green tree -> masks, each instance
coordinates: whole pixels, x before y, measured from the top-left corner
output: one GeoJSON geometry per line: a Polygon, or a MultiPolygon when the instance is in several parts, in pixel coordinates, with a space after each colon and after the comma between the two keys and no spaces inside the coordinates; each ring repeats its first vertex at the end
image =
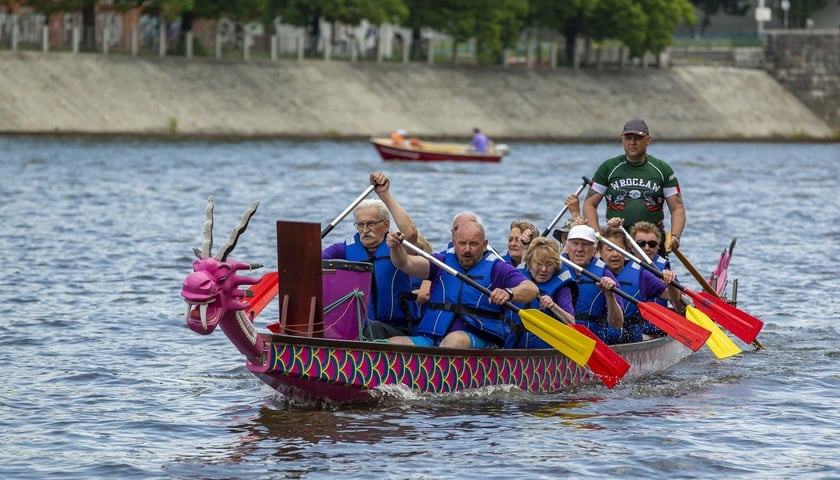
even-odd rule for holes
{"type": "MultiPolygon", "coordinates": [[[[482,63],[490,63],[498,61],[504,49],[514,45],[523,27],[528,11],[528,0],[442,0],[438,1],[418,0],[408,0],[407,4],[411,12],[406,25],[418,32],[424,26],[453,37],[453,56],[459,44],[475,38],[478,61],[482,63]]],[[[419,46],[419,41],[414,43],[419,46]]]]}

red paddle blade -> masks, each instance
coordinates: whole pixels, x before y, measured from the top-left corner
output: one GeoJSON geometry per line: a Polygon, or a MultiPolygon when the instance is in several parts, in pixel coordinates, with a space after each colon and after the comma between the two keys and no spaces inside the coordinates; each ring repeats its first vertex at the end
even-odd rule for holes
{"type": "Polygon", "coordinates": [[[638,305],[641,315],[648,321],[659,328],[678,341],[694,351],[703,346],[710,336],[711,332],[691,322],[684,317],[674,312],[659,304],[648,302],[640,302],[638,305]]]}
{"type": "Polygon", "coordinates": [[[606,387],[612,389],[622,377],[626,374],[630,367],[630,365],[610,347],[587,328],[583,325],[577,324],[568,325],[577,330],[591,339],[595,340],[596,344],[587,365],[599,378],[606,387]]]}
{"type": "Polygon", "coordinates": [[[705,292],[696,293],[690,292],[689,294],[693,299],[695,306],[738,338],[748,344],[753,342],[762,328],[764,323],[759,319],[729,304],[725,301],[710,294],[705,292]]]}
{"type": "Polygon", "coordinates": [[[246,311],[252,321],[277,295],[279,290],[278,279],[278,272],[268,272],[255,284],[248,289],[253,292],[253,296],[244,298],[249,304],[249,308],[246,311]]]}

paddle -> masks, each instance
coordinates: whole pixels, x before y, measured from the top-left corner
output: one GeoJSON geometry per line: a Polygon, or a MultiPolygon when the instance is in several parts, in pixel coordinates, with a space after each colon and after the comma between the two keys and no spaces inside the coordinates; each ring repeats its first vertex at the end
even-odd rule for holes
{"type": "Polygon", "coordinates": [[[630,367],[628,363],[602,340],[584,325],[572,323],[568,322],[559,308],[552,308],[552,311],[557,315],[561,322],[587,336],[596,342],[592,355],[586,365],[601,378],[600,379],[608,388],[612,389],[619,380],[626,374],[630,367]]]}
{"type": "Polygon", "coordinates": [[[696,268],[679,250],[675,248],[674,252],[682,263],[704,288],[705,292],[695,293],[689,293],[696,305],[714,320],[746,343],[750,343],[758,349],[765,348],[756,338],[763,325],[762,321],[734,307],[721,298],[714,289],[705,280],[696,268]],[[701,303],[697,304],[699,298],[701,303]]]}
{"type": "MultiPolygon", "coordinates": [[[[514,312],[518,312],[523,324],[527,330],[533,333],[551,345],[578,365],[585,366],[590,358],[595,347],[595,342],[585,335],[559,322],[541,311],[533,309],[521,309],[512,303],[508,302],[503,305],[514,312]]],[[[490,295],[491,291],[466,275],[459,272],[450,266],[406,240],[402,240],[402,245],[436,265],[448,273],[478,290],[486,295],[490,295]]]]}
{"type": "MultiPolygon", "coordinates": [[[[696,307],[732,333],[746,343],[752,343],[763,325],[762,321],[730,305],[723,300],[707,294],[699,294],[686,288],[675,281],[670,283],[691,297],[696,307]]],[[[603,238],[599,233],[598,237],[605,243],[623,254],[628,258],[635,261],[641,266],[655,274],[662,275],[655,267],[640,261],[634,256],[617,245],[603,238]]]]}
{"type": "MultiPolygon", "coordinates": [[[[558,213],[549,225],[543,232],[540,236],[547,237],[550,232],[556,225],[559,221],[562,216],[568,211],[568,205],[564,205],[563,209],[558,213]]],[[[582,190],[592,183],[592,180],[585,176],[582,177],[583,182],[580,187],[576,190],[575,195],[579,196],[582,190]]]]}
{"type": "MultiPolygon", "coordinates": [[[[663,306],[652,302],[641,302],[619,288],[614,288],[613,292],[623,298],[636,304],[643,318],[655,325],[681,343],[694,351],[698,350],[706,341],[712,333],[702,328],[663,306]]],[[[599,277],[584,268],[579,266],[567,258],[561,256],[561,260],[579,273],[596,282],[600,281],[599,277]]]]}
{"type": "MultiPolygon", "coordinates": [[[[719,360],[731,356],[736,355],[742,351],[709,317],[689,304],[686,308],[686,318],[696,324],[710,331],[711,335],[706,343],[706,345],[719,360]]],[[[627,230],[621,227],[623,233],[635,250],[645,261],[659,272],[658,277],[663,278],[661,271],[634,240],[627,230]]],[[[634,259],[637,263],[639,259],[634,259]]]]}
{"type": "Polygon", "coordinates": [[[706,280],[694,266],[688,260],[678,249],[673,249],[672,251],[691,274],[699,283],[703,290],[713,295],[718,296],[717,292],[706,280]]]}
{"type": "Polygon", "coordinates": [[[375,185],[371,185],[356,199],[343,211],[331,222],[321,231],[321,239],[325,238],[327,234],[329,234],[341,220],[345,217],[363,200],[372,192],[373,192],[376,186],[375,185]]]}

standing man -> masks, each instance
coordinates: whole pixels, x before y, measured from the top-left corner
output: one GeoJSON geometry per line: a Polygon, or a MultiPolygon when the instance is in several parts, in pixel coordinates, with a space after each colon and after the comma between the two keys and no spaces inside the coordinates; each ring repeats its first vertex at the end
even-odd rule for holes
{"type": "Polygon", "coordinates": [[[647,154],[647,147],[652,141],[647,124],[642,119],[634,119],[625,123],[621,136],[625,154],[604,161],[598,168],[593,177],[593,182],[584,203],[584,215],[588,225],[600,231],[597,209],[603,197],[607,199],[606,219],[620,217],[628,228],[640,221],[647,221],[655,224],[663,234],[665,230],[663,204],[667,204],[670,215],[671,242],[669,246],[662,245],[660,249],[662,253],[679,247],[681,235],[685,226],[686,214],[677,178],[671,166],[664,161],[647,154]]]}

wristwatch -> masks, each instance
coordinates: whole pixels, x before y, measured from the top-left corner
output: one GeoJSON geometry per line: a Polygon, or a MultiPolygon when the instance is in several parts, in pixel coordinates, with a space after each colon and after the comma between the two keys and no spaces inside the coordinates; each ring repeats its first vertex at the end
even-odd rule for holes
{"type": "Polygon", "coordinates": [[[509,297],[509,302],[512,301],[513,301],[514,295],[514,293],[512,289],[510,288],[504,288],[504,291],[508,293],[509,297]]]}

